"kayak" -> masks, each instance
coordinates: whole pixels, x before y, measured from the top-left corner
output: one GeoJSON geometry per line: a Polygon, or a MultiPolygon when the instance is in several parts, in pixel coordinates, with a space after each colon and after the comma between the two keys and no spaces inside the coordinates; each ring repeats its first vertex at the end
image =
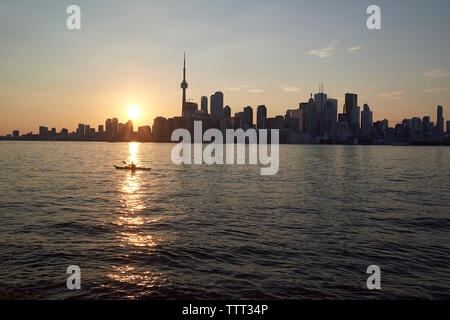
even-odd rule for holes
{"type": "Polygon", "coordinates": [[[114,165],[114,166],[116,169],[125,170],[132,170],[130,171],[141,170],[149,171],[152,169],[150,168],[137,167],[133,169],[129,166],[122,167],[114,165]]]}

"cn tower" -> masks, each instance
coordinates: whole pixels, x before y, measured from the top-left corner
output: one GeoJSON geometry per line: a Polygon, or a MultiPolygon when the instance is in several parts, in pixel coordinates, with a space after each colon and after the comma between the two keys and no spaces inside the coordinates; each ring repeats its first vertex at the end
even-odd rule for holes
{"type": "Polygon", "coordinates": [[[184,54],[184,58],[183,75],[183,80],[181,84],[182,92],[182,116],[184,115],[186,100],[186,89],[188,88],[188,84],[186,81],[186,65],[185,52],[184,54]]]}

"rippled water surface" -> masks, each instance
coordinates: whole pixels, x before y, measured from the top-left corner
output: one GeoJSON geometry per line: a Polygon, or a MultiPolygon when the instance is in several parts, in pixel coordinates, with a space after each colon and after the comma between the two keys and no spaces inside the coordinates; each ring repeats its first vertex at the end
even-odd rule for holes
{"type": "Polygon", "coordinates": [[[450,298],[450,148],[436,147],[346,146],[280,146],[280,172],[274,176],[259,176],[259,166],[251,165],[173,165],[170,159],[171,144],[51,142],[0,142],[0,289],[29,292],[37,297],[54,299],[75,298],[239,298],[297,299],[308,298],[450,298]],[[366,289],[366,267],[373,264],[380,265],[382,273],[382,290],[375,292],[366,289]],[[82,275],[82,290],[70,292],[66,287],[66,267],[79,264],[82,275]],[[113,169],[113,164],[121,164],[122,160],[134,160],[138,165],[152,167],[152,171],[131,173],[113,169]]]}

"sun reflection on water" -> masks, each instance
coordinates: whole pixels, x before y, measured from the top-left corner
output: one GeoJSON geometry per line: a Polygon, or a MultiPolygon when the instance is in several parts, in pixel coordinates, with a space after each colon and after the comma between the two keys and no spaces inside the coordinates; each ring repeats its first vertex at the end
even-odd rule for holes
{"type": "Polygon", "coordinates": [[[137,142],[133,142],[129,143],[129,152],[130,154],[128,158],[129,162],[133,161],[135,164],[139,161],[138,160],[137,156],[139,152],[139,143],[137,142]]]}
{"type": "Polygon", "coordinates": [[[141,211],[145,209],[145,204],[142,199],[141,192],[140,188],[142,183],[141,178],[139,173],[130,172],[127,176],[123,181],[121,189],[122,198],[121,200],[123,208],[128,212],[134,213],[136,211],[141,211]]]}
{"type": "Polygon", "coordinates": [[[152,293],[151,290],[145,290],[145,288],[152,288],[158,285],[158,282],[161,281],[161,273],[153,272],[149,270],[139,270],[133,266],[127,265],[125,266],[112,266],[112,272],[105,275],[111,280],[120,282],[126,284],[130,284],[141,288],[139,294],[135,295],[136,294],[126,297],[132,299],[138,298],[139,296],[152,293]]]}
{"type": "MultiPolygon", "coordinates": [[[[123,181],[121,188],[122,197],[121,201],[126,211],[133,213],[136,211],[145,209],[145,205],[141,197],[141,193],[140,189],[142,184],[141,177],[139,172],[130,172],[123,181]]],[[[135,142],[131,142],[129,145],[129,150],[128,163],[132,162],[136,164],[138,163],[139,147],[139,143],[135,142]]]]}
{"type": "MultiPolygon", "coordinates": [[[[146,224],[156,220],[154,218],[150,219],[146,215],[147,206],[143,196],[145,193],[145,179],[148,179],[148,173],[137,171],[135,172],[126,172],[120,186],[120,197],[121,207],[119,210],[116,223],[119,229],[117,233],[119,245],[131,255],[136,252],[140,254],[152,255],[157,244],[154,234],[153,234],[146,229],[146,224]]],[[[139,286],[152,287],[159,277],[145,268],[136,268],[124,263],[122,266],[113,266],[113,272],[107,275],[110,279],[121,282],[133,284],[139,286]]],[[[141,157],[139,143],[134,142],[129,144],[129,148],[128,163],[132,162],[138,164],[141,157]]]]}
{"type": "Polygon", "coordinates": [[[136,233],[130,232],[123,232],[121,233],[122,241],[123,241],[127,243],[128,245],[132,245],[134,247],[152,247],[156,246],[156,244],[153,239],[152,235],[144,235],[136,233]]]}
{"type": "Polygon", "coordinates": [[[135,274],[136,268],[131,266],[127,266],[121,267],[114,266],[113,269],[116,272],[106,275],[110,278],[117,281],[131,283],[141,286],[149,285],[154,283],[156,279],[149,270],[141,274],[135,274]]]}

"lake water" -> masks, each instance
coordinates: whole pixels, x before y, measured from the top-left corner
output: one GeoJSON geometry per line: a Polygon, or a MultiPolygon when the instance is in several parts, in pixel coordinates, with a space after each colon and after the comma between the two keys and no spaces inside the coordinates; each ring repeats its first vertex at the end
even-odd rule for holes
{"type": "Polygon", "coordinates": [[[260,176],[259,165],[173,165],[170,159],[171,144],[52,142],[0,142],[0,289],[51,299],[80,298],[148,298],[152,299],[217,298],[315,299],[320,298],[450,298],[450,148],[437,147],[280,145],[280,170],[276,176],[260,176]],[[369,291],[366,286],[366,267],[379,264],[381,271],[381,291],[369,291]],[[66,285],[68,265],[78,265],[81,269],[81,290],[68,290],[66,285]],[[114,169],[113,164],[121,164],[122,160],[134,160],[139,165],[152,167],[152,171],[134,173],[114,169]]]}

